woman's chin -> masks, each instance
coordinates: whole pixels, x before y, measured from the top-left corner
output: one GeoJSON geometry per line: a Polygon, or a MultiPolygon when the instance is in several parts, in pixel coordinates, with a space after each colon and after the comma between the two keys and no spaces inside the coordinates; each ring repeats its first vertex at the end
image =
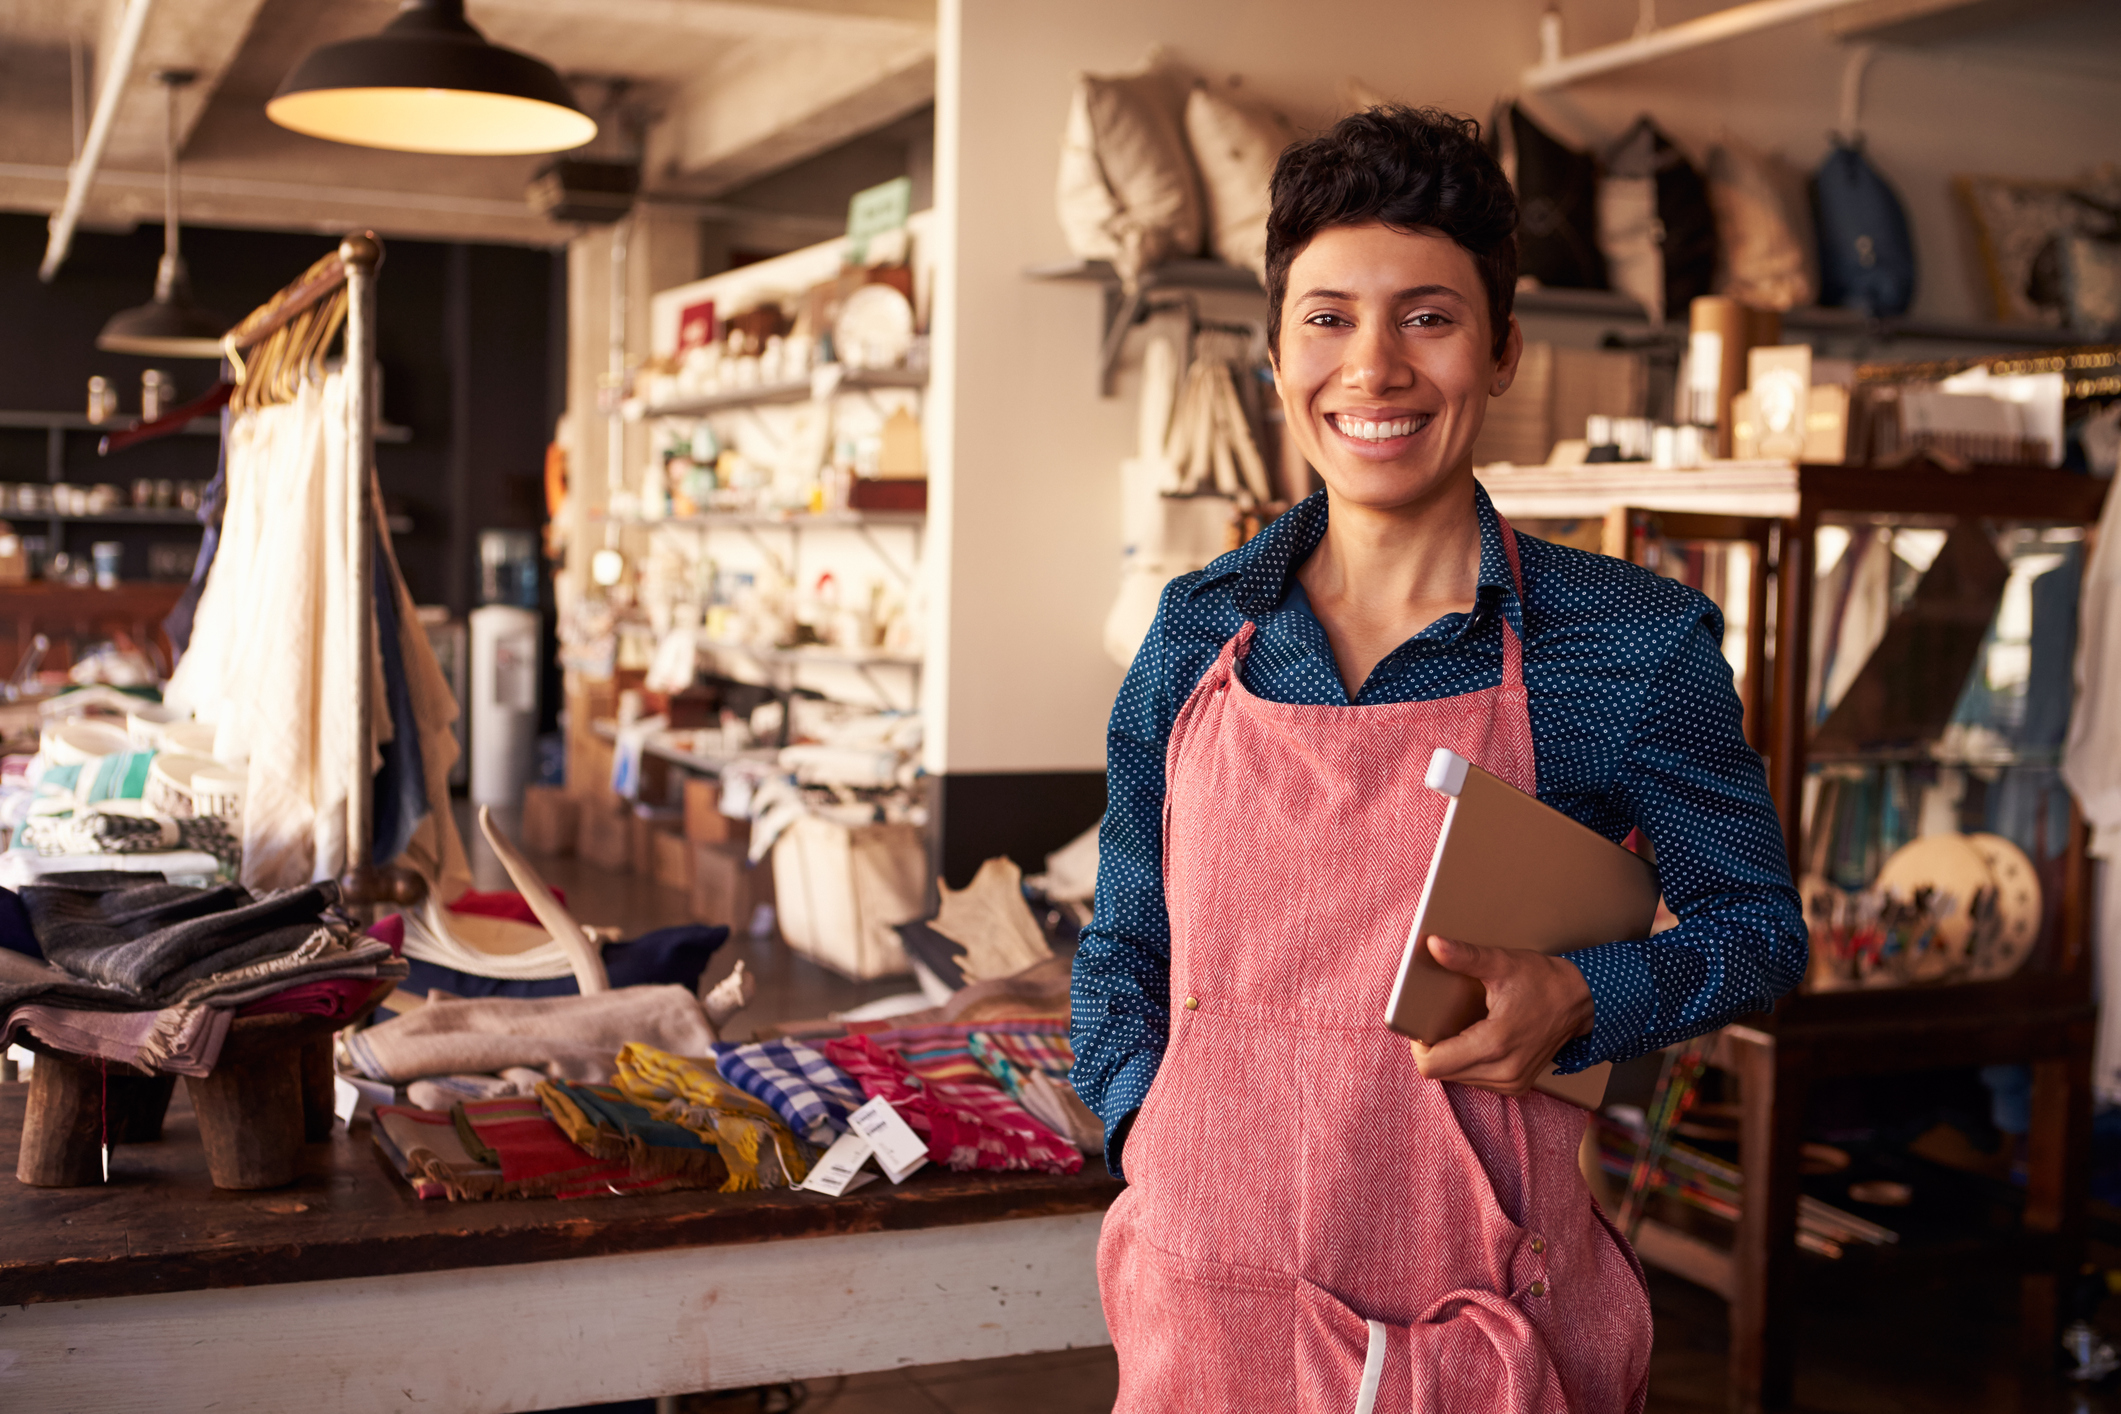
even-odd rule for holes
{"type": "Polygon", "coordinates": [[[1383,463],[1336,458],[1337,465],[1321,469],[1321,475],[1337,503],[1388,512],[1426,501],[1461,480],[1470,481],[1470,458],[1453,468],[1439,467],[1425,458],[1416,461],[1383,463]]]}

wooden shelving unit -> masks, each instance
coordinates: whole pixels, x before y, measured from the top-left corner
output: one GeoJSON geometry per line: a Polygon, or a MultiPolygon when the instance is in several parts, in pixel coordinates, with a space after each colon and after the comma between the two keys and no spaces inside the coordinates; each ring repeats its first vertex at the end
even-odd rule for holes
{"type": "Polygon", "coordinates": [[[829,381],[812,378],[724,390],[699,397],[646,406],[645,417],[692,417],[755,406],[804,402],[842,392],[860,392],[890,389],[926,389],[929,375],[923,370],[889,369],[860,369],[843,371],[829,381]]]}
{"type": "MultiPolygon", "coordinates": [[[[1733,1405],[1742,1410],[1784,1407],[1793,1393],[1799,1163],[1807,1102],[1814,1087],[1842,1078],[2002,1063],[2029,1063],[2034,1073],[2029,1179],[2020,1232],[2004,1243],[1985,1239],[1985,1255],[2017,1271],[2023,1283],[2021,1349],[2032,1367],[2051,1361],[2062,1298],[2082,1253],[2092,1099],[2090,1076],[2095,1016],[2091,987],[2089,875],[2084,825],[2073,809],[2059,910],[2025,969],[2002,981],[1787,995],[1772,1013],[1723,1029],[1713,1061],[1736,1079],[1743,1107],[1738,1159],[1745,1176],[1745,1204],[1730,1249],[1652,1221],[1641,1229],[1640,1255],[1725,1296],[1731,1303],[1733,1405]]],[[[1773,593],[1778,611],[1766,661],[1757,732],[1793,864],[1799,856],[1806,771],[1815,533],[1824,520],[1873,517],[1936,525],[1966,519],[2091,525],[2102,510],[2110,482],[2046,469],[1983,466],[1961,474],[1922,462],[1892,469],[1740,462],[1684,472],[1629,465],[1491,470],[1482,477],[1498,509],[1515,519],[1665,516],[1668,536],[1711,539],[1762,533],[1753,598],[1758,607],[1773,593]]]]}

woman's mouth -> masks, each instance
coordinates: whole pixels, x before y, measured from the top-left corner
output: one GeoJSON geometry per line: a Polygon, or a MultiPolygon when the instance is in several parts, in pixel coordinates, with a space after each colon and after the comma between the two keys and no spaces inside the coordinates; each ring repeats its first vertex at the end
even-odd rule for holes
{"type": "Polygon", "coordinates": [[[1433,414],[1414,414],[1393,419],[1370,420],[1339,413],[1328,413],[1325,420],[1342,436],[1354,441],[1373,445],[1412,436],[1422,430],[1433,418],[1433,414]]]}

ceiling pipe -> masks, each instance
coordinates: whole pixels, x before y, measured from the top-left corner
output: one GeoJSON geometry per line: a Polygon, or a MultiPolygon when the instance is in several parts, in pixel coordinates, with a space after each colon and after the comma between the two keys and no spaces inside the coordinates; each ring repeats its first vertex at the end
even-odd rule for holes
{"type": "Polygon", "coordinates": [[[124,91],[129,84],[145,26],[154,0],[128,0],[107,72],[97,94],[96,105],[84,145],[70,169],[68,190],[62,207],[50,220],[47,250],[39,269],[39,280],[50,283],[69,254],[72,238],[104,155],[124,91]]]}
{"type": "Polygon", "coordinates": [[[1527,92],[1556,88],[1584,79],[1861,3],[1869,0],[1753,0],[1694,19],[1665,27],[1628,40],[1535,64],[1522,72],[1520,83],[1527,92]]]}

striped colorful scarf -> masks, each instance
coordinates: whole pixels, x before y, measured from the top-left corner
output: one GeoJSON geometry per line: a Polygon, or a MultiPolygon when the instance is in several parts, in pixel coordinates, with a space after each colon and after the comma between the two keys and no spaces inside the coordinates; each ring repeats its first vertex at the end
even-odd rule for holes
{"type": "Polygon", "coordinates": [[[809,1161],[796,1137],[769,1107],[721,1078],[712,1060],[678,1057],[637,1042],[621,1048],[616,1058],[617,1086],[629,1100],[648,1109],[655,1118],[671,1121],[714,1143],[729,1171],[722,1192],[798,1185],[808,1173],[809,1161]]]}
{"type": "Polygon", "coordinates": [[[573,1144],[600,1159],[626,1163],[633,1178],[680,1177],[698,1181],[700,1186],[723,1186],[729,1175],[717,1147],[680,1125],[657,1118],[613,1087],[560,1081],[539,1082],[535,1091],[544,1111],[573,1144]]]}
{"type": "MultiPolygon", "coordinates": [[[[978,1080],[933,1079],[916,1071],[907,1060],[867,1036],[854,1036],[826,1043],[826,1057],[859,1081],[868,1096],[885,1098],[928,1143],[930,1160],[956,1170],[1031,1170],[1072,1174],[1082,1169],[1082,1152],[1032,1117],[980,1070],[978,1080]]],[[[941,1067],[955,1067],[954,1059],[938,1063],[941,1067]]]]}

